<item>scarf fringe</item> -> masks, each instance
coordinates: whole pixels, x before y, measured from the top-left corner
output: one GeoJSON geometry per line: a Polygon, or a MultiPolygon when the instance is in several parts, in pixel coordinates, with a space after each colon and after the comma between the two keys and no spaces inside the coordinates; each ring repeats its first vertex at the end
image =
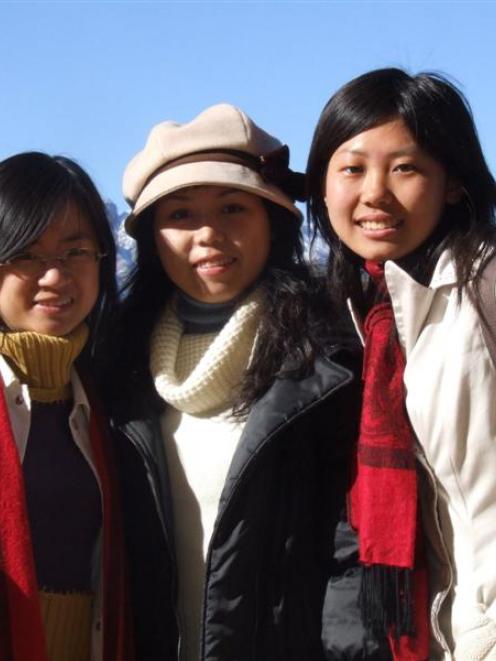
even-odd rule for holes
{"type": "Polygon", "coordinates": [[[383,565],[372,565],[363,567],[361,587],[359,598],[359,603],[365,627],[377,635],[387,634],[398,640],[402,635],[415,636],[413,592],[413,570],[383,565]]]}

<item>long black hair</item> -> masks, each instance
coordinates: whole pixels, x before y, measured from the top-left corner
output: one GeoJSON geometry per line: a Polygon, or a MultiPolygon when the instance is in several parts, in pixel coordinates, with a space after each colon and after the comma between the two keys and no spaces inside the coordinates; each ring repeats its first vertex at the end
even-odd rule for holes
{"type": "Polygon", "coordinates": [[[458,202],[446,206],[437,228],[415,255],[406,256],[405,265],[414,277],[424,283],[428,281],[441,251],[448,247],[452,252],[456,268],[459,290],[472,281],[469,292],[478,307],[480,275],[485,265],[495,251],[495,219],[496,185],[484,157],[468,102],[458,88],[441,75],[428,73],[412,76],[400,69],[388,68],[369,72],[349,82],[330,98],[319,119],[313,138],[307,166],[308,216],[330,247],[329,277],[333,294],[339,301],[350,296],[360,305],[364,305],[360,260],[342,245],[330,223],[324,199],[324,182],[330,158],[341,144],[362,132],[397,118],[402,119],[419,145],[445,168],[447,175],[460,185],[462,193],[458,202]]]}
{"type": "MultiPolygon", "coordinates": [[[[267,264],[260,278],[259,286],[262,292],[262,310],[255,355],[241,383],[241,391],[234,408],[237,414],[244,415],[270,386],[285,364],[291,363],[291,370],[301,373],[310,371],[316,353],[326,351],[334,341],[331,333],[333,316],[328,308],[328,300],[324,291],[315,284],[304,262],[299,219],[293,214],[277,204],[264,200],[271,227],[272,242],[267,264]]],[[[130,403],[125,414],[132,417],[134,404],[140,414],[151,403],[151,409],[160,409],[163,405],[154,390],[149,372],[150,335],[158,317],[173,293],[174,287],[164,270],[158,256],[153,233],[154,211],[153,206],[141,214],[134,231],[137,244],[137,262],[124,286],[122,307],[118,325],[121,343],[115,347],[118,354],[114,365],[124,373],[112,373],[113,383],[123,392],[122,399],[130,403]]]]}
{"type": "Polygon", "coordinates": [[[52,156],[39,152],[25,152],[10,157],[0,162],[0,263],[27,248],[43,234],[56,214],[71,201],[87,217],[95,232],[101,251],[107,256],[100,262],[99,293],[96,303],[87,320],[91,336],[82,355],[87,359],[98,360],[98,356],[104,352],[103,347],[111,316],[116,307],[115,246],[103,201],[89,176],[74,160],[61,156],[52,156]]]}

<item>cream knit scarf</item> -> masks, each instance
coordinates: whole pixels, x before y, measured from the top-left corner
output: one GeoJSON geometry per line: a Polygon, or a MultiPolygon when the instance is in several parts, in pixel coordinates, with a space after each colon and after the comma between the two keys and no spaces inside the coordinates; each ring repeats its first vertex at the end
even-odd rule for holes
{"type": "Polygon", "coordinates": [[[178,357],[183,348],[183,337],[182,326],[171,305],[168,305],[155,326],[151,339],[150,366],[156,389],[161,397],[174,408],[189,414],[203,414],[208,412],[224,410],[231,406],[245,370],[249,364],[253,351],[261,304],[259,292],[255,292],[243,300],[218,334],[214,335],[210,344],[188,376],[182,378],[178,375],[177,364],[178,357]]]}

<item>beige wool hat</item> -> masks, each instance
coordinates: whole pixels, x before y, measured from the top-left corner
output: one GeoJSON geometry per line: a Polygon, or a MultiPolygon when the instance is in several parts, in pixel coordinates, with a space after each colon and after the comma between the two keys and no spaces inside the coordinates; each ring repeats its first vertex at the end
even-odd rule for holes
{"type": "Polygon", "coordinates": [[[126,231],[133,237],[137,220],[140,214],[160,198],[182,188],[204,185],[215,185],[231,187],[253,193],[284,207],[301,220],[302,214],[294,204],[295,199],[303,199],[304,176],[289,170],[289,149],[278,140],[257,126],[243,111],[229,104],[219,104],[208,108],[189,123],[182,124],[172,121],[165,121],[153,127],[143,150],[137,153],[125,169],[123,180],[123,193],[132,210],[125,222],[126,231]]]}

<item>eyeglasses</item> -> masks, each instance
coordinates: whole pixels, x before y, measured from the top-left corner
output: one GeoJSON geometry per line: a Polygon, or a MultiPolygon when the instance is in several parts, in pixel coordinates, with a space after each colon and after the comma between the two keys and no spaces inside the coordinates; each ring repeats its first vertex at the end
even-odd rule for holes
{"type": "Polygon", "coordinates": [[[75,273],[79,268],[83,268],[100,261],[100,260],[108,255],[91,249],[75,247],[65,251],[60,255],[50,257],[46,257],[28,252],[16,254],[4,261],[0,263],[0,266],[10,267],[18,276],[31,277],[39,275],[46,270],[50,263],[56,263],[59,268],[63,268],[75,273]]]}

